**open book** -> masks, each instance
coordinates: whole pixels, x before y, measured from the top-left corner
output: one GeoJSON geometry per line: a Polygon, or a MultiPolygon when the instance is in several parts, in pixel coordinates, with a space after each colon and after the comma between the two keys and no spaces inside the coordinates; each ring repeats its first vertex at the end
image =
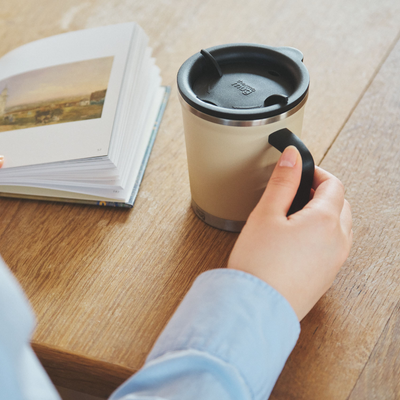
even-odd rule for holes
{"type": "Polygon", "coordinates": [[[169,93],[169,88],[161,86],[159,71],[151,55],[147,37],[141,28],[133,23],[121,24],[67,33],[36,41],[17,48],[0,59],[0,154],[4,155],[4,165],[0,172],[0,196],[36,198],[103,205],[132,207],[144,172],[169,93]]]}

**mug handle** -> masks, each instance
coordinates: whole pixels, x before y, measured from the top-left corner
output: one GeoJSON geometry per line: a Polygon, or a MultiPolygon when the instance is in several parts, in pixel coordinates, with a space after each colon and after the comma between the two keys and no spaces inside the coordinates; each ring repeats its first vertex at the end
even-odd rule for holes
{"type": "Polygon", "coordinates": [[[269,135],[268,142],[271,145],[281,152],[285,151],[285,148],[291,145],[295,146],[298,150],[302,158],[302,172],[300,184],[298,190],[291,206],[288,212],[288,216],[302,209],[307,204],[310,199],[310,194],[313,182],[315,166],[313,158],[310,152],[301,140],[289,130],[285,128],[277,131],[269,135]]]}

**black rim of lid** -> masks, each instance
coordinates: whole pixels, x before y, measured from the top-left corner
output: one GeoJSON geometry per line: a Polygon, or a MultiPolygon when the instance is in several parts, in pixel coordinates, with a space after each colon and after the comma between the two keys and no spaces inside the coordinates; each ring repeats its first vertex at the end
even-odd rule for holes
{"type": "Polygon", "coordinates": [[[209,48],[190,57],[180,68],[177,78],[179,92],[183,99],[192,107],[200,112],[213,117],[230,120],[254,120],[265,119],[286,113],[301,103],[307,95],[309,86],[309,74],[302,61],[302,55],[300,51],[289,47],[272,47],[263,45],[238,43],[222,45],[209,48]],[[286,102],[263,107],[244,110],[221,107],[208,103],[199,99],[193,90],[194,81],[206,68],[210,68],[211,57],[218,62],[217,68],[222,68],[233,63],[243,63],[243,60],[247,60],[251,63],[275,65],[279,68],[283,68],[293,79],[296,83],[286,102]]]}

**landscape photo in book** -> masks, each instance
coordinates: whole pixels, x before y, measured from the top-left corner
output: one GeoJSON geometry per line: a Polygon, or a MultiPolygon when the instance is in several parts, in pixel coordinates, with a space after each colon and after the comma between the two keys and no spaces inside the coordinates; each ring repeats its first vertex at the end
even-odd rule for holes
{"type": "Polygon", "coordinates": [[[16,75],[0,81],[0,132],[22,129],[47,125],[101,118],[114,57],[103,57],[39,69],[16,75]]]}

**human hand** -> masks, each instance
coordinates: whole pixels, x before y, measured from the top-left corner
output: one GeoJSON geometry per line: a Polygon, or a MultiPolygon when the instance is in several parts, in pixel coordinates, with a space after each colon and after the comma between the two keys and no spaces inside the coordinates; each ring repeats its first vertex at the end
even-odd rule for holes
{"type": "Polygon", "coordinates": [[[300,182],[302,165],[301,157],[296,148],[290,145],[283,153],[277,164],[260,201],[251,214],[235,245],[228,262],[228,268],[241,270],[254,275],[263,280],[283,295],[289,302],[296,313],[299,321],[307,314],[323,294],[328,290],[340,268],[349,254],[352,241],[352,221],[350,205],[344,198],[344,189],[342,184],[337,178],[317,166],[314,175],[312,199],[303,209],[287,217],[287,213],[293,200],[300,182]]]}
{"type": "Polygon", "coordinates": [[[3,165],[4,161],[4,156],[0,155],[0,169],[3,165]]]}

